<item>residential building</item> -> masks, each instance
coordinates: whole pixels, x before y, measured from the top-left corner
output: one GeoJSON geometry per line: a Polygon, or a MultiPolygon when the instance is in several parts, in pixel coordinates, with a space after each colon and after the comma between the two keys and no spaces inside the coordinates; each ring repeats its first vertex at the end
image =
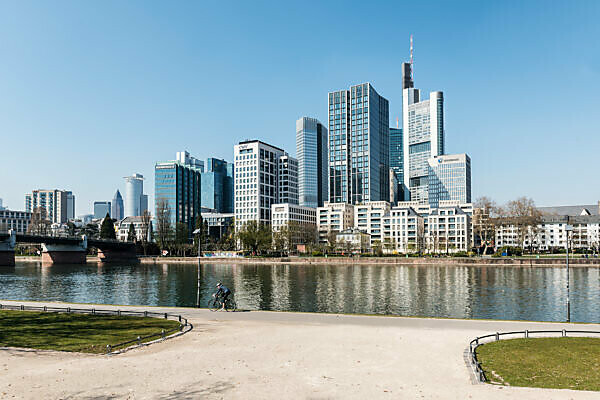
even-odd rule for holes
{"type": "Polygon", "coordinates": [[[130,225],[133,224],[136,236],[136,241],[142,241],[144,234],[144,226],[141,216],[134,216],[132,217],[127,217],[117,222],[117,239],[121,241],[127,241],[129,234],[130,225]]]}
{"type": "Polygon", "coordinates": [[[415,89],[412,77],[412,64],[402,63],[403,113],[403,161],[404,199],[424,203],[428,203],[428,187],[429,169],[428,160],[433,157],[443,155],[445,151],[444,110],[444,102],[443,93],[439,91],[431,92],[429,100],[420,100],[420,89],[415,89]]]}
{"type": "Polygon", "coordinates": [[[327,243],[330,232],[340,232],[354,227],[354,206],[347,203],[335,203],[325,202],[323,207],[317,207],[317,224],[319,239],[319,243],[327,243]]]}
{"type": "Polygon", "coordinates": [[[290,235],[291,241],[289,245],[291,249],[295,249],[297,245],[312,243],[316,241],[317,233],[316,208],[302,206],[288,203],[282,203],[271,205],[271,225],[273,232],[278,232],[284,227],[288,228],[290,235]]]}
{"type": "Polygon", "coordinates": [[[136,174],[124,178],[126,182],[125,191],[125,204],[124,215],[125,217],[132,216],[141,216],[144,210],[147,210],[147,196],[143,194],[143,184],[144,178],[142,174],[136,174]]]}
{"type": "MultiPolygon", "coordinates": [[[[166,203],[170,213],[171,224],[174,228],[177,223],[182,223],[187,224],[190,236],[194,229],[196,218],[201,214],[201,175],[203,171],[203,163],[194,157],[190,157],[188,152],[178,152],[176,160],[155,163],[155,205],[157,209],[162,202],[166,203]]],[[[159,214],[155,211],[155,215],[159,214]]]]}
{"type": "Polygon", "coordinates": [[[452,253],[460,251],[466,252],[471,250],[472,244],[472,225],[471,216],[457,206],[450,206],[432,209],[429,215],[426,216],[424,222],[425,248],[425,252],[432,253],[452,253]]]}
{"type": "Polygon", "coordinates": [[[303,117],[296,121],[296,150],[298,162],[298,187],[299,205],[314,208],[323,206],[324,202],[328,200],[328,153],[327,149],[328,141],[328,129],[315,118],[303,117]]]}
{"type": "Polygon", "coordinates": [[[220,159],[212,158],[208,158],[206,164],[206,171],[201,174],[201,192],[202,190],[201,202],[202,206],[214,209],[219,213],[233,213],[233,168],[232,164],[220,159]]]}
{"type": "Polygon", "coordinates": [[[119,190],[117,190],[113,198],[111,205],[111,217],[120,221],[124,218],[124,205],[122,197],[119,190]]]}
{"type": "Polygon", "coordinates": [[[97,201],[93,203],[94,212],[93,214],[95,219],[104,219],[107,214],[112,217],[111,214],[111,202],[109,201],[97,201]]]}
{"type": "Polygon", "coordinates": [[[27,233],[31,220],[32,213],[27,211],[16,211],[10,210],[4,207],[0,207],[0,232],[6,232],[13,229],[17,233],[27,233]]]}
{"type": "Polygon", "coordinates": [[[279,156],[278,169],[278,203],[288,203],[297,205],[299,204],[298,195],[298,161],[294,158],[287,155],[279,156]]]}
{"type": "Polygon", "coordinates": [[[366,253],[371,251],[371,240],[368,234],[356,228],[350,228],[337,233],[336,234],[336,247],[339,251],[353,253],[366,253]]]}
{"type": "Polygon", "coordinates": [[[235,168],[234,175],[235,187],[235,229],[239,229],[249,221],[256,221],[260,223],[269,223],[271,215],[271,205],[278,202],[279,196],[278,170],[280,157],[287,155],[284,150],[258,140],[247,140],[234,146],[234,160],[235,168]]]}
{"type": "Polygon", "coordinates": [[[424,221],[423,217],[414,210],[414,207],[398,205],[391,208],[389,213],[383,219],[383,251],[390,254],[401,253],[405,253],[417,251],[423,242],[424,221]]]}
{"type": "Polygon", "coordinates": [[[389,201],[389,101],[378,94],[368,82],[353,86],[349,89],[328,93],[329,115],[329,140],[328,144],[329,180],[329,202],[357,204],[369,201],[389,201]]]}
{"type": "Polygon", "coordinates": [[[459,154],[436,156],[428,160],[429,167],[428,180],[428,201],[431,206],[435,208],[439,206],[440,201],[449,201],[457,203],[471,203],[471,161],[469,156],[464,154],[459,154]]]}
{"type": "Polygon", "coordinates": [[[203,221],[207,222],[208,228],[208,232],[209,236],[217,240],[223,236],[229,233],[233,226],[234,214],[232,213],[204,212],[202,212],[201,214],[203,221]]]}
{"type": "Polygon", "coordinates": [[[394,171],[395,177],[395,188],[390,187],[390,191],[394,190],[394,201],[391,196],[389,200],[393,203],[404,200],[404,189],[403,191],[404,178],[403,174],[404,162],[403,133],[402,128],[395,128],[389,127],[390,135],[390,168],[394,171]]]}
{"type": "Polygon", "coordinates": [[[600,201],[596,204],[583,205],[561,206],[537,207],[539,211],[546,215],[571,216],[600,215],[600,201]]]}
{"type": "Polygon", "coordinates": [[[377,243],[381,245],[383,241],[383,218],[390,212],[390,203],[386,201],[378,201],[376,202],[368,202],[354,206],[354,227],[361,231],[370,234],[371,246],[377,245],[377,243]]]}
{"type": "Polygon", "coordinates": [[[69,210],[69,207],[74,207],[74,197],[70,191],[58,190],[57,189],[49,190],[39,189],[25,195],[25,210],[32,213],[36,208],[41,207],[46,210],[46,216],[49,221],[53,223],[66,223],[68,220],[68,215],[74,210],[69,210]]]}

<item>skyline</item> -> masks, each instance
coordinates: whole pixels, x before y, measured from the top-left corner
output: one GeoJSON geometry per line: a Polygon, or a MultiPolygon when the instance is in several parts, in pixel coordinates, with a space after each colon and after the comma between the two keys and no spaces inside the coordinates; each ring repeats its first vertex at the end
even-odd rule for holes
{"type": "Polygon", "coordinates": [[[110,201],[118,188],[124,194],[123,176],[141,173],[146,179],[144,191],[149,195],[149,204],[154,204],[154,164],[184,150],[203,160],[211,156],[233,162],[233,146],[244,139],[259,139],[296,156],[295,123],[302,116],[312,117],[327,125],[327,93],[367,81],[390,102],[390,128],[402,121],[401,62],[409,60],[409,35],[414,34],[415,62],[414,83],[424,94],[437,90],[445,92],[446,154],[466,152],[472,159],[473,199],[486,195],[501,203],[519,196],[531,197],[541,206],[596,203],[600,196],[591,162],[600,143],[591,120],[600,86],[600,45],[589,40],[600,32],[594,21],[600,6],[592,2],[547,7],[546,3],[510,4],[479,4],[474,2],[386,5],[375,8],[355,4],[339,7],[332,4],[280,5],[276,3],[209,5],[182,3],[178,8],[139,2],[104,2],[102,9],[74,2],[49,3],[0,4],[0,33],[5,39],[0,45],[5,60],[0,67],[0,128],[5,147],[0,168],[13,174],[2,173],[0,197],[11,210],[24,210],[25,194],[35,189],[67,189],[76,195],[76,215],[91,214],[94,201],[110,201]],[[331,37],[345,27],[345,21],[367,14],[365,29],[353,30],[345,42],[331,37]],[[310,19],[303,11],[311,8],[310,19]]]}

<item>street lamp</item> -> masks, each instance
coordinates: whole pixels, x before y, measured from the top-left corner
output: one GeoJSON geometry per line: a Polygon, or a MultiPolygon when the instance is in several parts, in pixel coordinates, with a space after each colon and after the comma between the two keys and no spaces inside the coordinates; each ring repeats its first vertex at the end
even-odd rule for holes
{"type": "Polygon", "coordinates": [[[570,281],[569,270],[569,232],[573,231],[573,226],[568,224],[568,216],[567,219],[567,223],[565,227],[566,235],[566,264],[567,280],[566,284],[567,290],[567,296],[566,300],[567,304],[567,321],[565,322],[570,322],[570,289],[569,285],[570,281]]]}

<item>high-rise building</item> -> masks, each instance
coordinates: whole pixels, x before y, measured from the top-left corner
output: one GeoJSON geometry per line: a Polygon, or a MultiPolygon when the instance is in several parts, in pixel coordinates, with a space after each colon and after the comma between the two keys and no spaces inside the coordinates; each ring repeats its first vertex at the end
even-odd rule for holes
{"type": "Polygon", "coordinates": [[[202,207],[213,209],[218,213],[233,213],[233,169],[231,164],[224,160],[213,158],[208,158],[206,164],[206,172],[202,172],[201,181],[202,194],[201,201],[202,207]]]}
{"type": "Polygon", "coordinates": [[[104,219],[107,214],[112,217],[111,214],[111,202],[109,201],[95,201],[93,205],[94,211],[93,215],[95,219],[104,219]]]}
{"type": "Polygon", "coordinates": [[[298,160],[287,155],[279,156],[278,167],[278,189],[277,191],[278,203],[286,203],[298,205],[298,160]]]}
{"type": "Polygon", "coordinates": [[[403,62],[402,66],[403,98],[403,130],[404,134],[403,147],[403,163],[404,199],[424,203],[428,203],[428,159],[445,153],[444,145],[445,140],[444,121],[444,106],[443,93],[439,91],[431,92],[429,100],[420,100],[420,89],[415,89],[411,74],[411,65],[403,62]]]}
{"type": "Polygon", "coordinates": [[[111,214],[112,218],[114,218],[120,221],[124,218],[124,206],[122,197],[119,190],[117,190],[113,198],[111,205],[111,214]]]}
{"type": "Polygon", "coordinates": [[[314,208],[323,206],[324,202],[328,200],[328,156],[327,145],[328,141],[327,128],[314,118],[302,117],[296,121],[296,145],[298,164],[298,185],[299,205],[314,208]]]}
{"type": "Polygon", "coordinates": [[[404,175],[403,177],[404,159],[403,136],[402,128],[394,128],[390,127],[390,168],[394,171],[395,179],[398,183],[398,187],[394,190],[398,196],[394,196],[396,201],[404,199],[403,193],[404,175]]]}
{"type": "MultiPolygon", "coordinates": [[[[142,174],[136,174],[124,178],[126,182],[125,191],[125,204],[124,215],[125,217],[134,216],[139,216],[144,212],[143,184],[144,178],[142,174]]],[[[146,201],[146,208],[147,210],[147,198],[146,201]]]]}
{"type": "Polygon", "coordinates": [[[279,186],[278,181],[278,169],[280,157],[287,155],[284,150],[258,140],[251,140],[241,142],[234,146],[234,159],[235,169],[234,173],[235,185],[235,225],[236,231],[249,221],[257,221],[261,223],[269,223],[271,216],[271,205],[277,203],[279,186]]]}
{"type": "Polygon", "coordinates": [[[455,154],[431,157],[428,161],[429,168],[428,179],[428,199],[429,203],[432,207],[437,208],[441,201],[452,201],[458,203],[471,203],[471,162],[470,157],[466,154],[455,154]]]}
{"type": "Polygon", "coordinates": [[[368,82],[353,86],[349,89],[329,93],[328,99],[329,109],[329,140],[328,144],[329,156],[329,202],[334,203],[344,202],[354,204],[358,204],[369,201],[389,201],[389,101],[378,94],[368,82]]]}
{"type": "Polygon", "coordinates": [[[39,207],[46,209],[46,218],[53,223],[65,223],[68,221],[69,207],[73,207],[72,210],[74,214],[74,197],[70,191],[58,190],[47,190],[42,189],[33,191],[25,195],[25,211],[32,212],[39,207]]]}
{"type": "Polygon", "coordinates": [[[75,218],[75,197],[71,191],[66,191],[66,199],[67,207],[66,205],[67,212],[66,210],[67,216],[67,221],[71,220],[75,218]]]}
{"type": "Polygon", "coordinates": [[[164,201],[167,205],[169,209],[172,227],[175,228],[175,223],[183,223],[187,224],[190,234],[194,230],[196,218],[201,214],[201,176],[203,169],[203,163],[192,157],[178,157],[182,153],[177,153],[177,160],[161,162],[156,163],[155,168],[155,209],[164,201]]]}

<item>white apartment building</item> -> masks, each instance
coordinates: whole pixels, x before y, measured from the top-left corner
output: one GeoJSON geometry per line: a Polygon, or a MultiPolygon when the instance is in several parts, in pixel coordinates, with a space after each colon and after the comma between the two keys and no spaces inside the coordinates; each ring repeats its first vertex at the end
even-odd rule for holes
{"type": "Polygon", "coordinates": [[[316,239],[317,227],[316,209],[287,203],[281,203],[279,204],[273,204],[271,210],[271,226],[273,232],[277,232],[286,226],[290,229],[291,241],[290,246],[294,247],[298,244],[304,244],[309,241],[313,242],[316,239]],[[315,236],[311,240],[304,235],[308,233],[315,236]]]}
{"type": "Polygon", "coordinates": [[[287,155],[284,150],[258,140],[242,141],[234,147],[234,165],[235,169],[234,188],[235,197],[234,202],[235,226],[237,231],[249,221],[256,221],[262,223],[269,223],[271,218],[271,206],[278,202],[279,195],[278,170],[280,157],[287,155]]]}
{"type": "Polygon", "coordinates": [[[47,190],[41,189],[39,190],[33,190],[32,193],[27,193],[25,196],[25,211],[33,213],[36,208],[41,207],[46,210],[46,217],[50,222],[59,224],[68,222],[70,216],[74,217],[75,201],[75,197],[71,191],[59,190],[47,190]]]}
{"type": "Polygon", "coordinates": [[[26,233],[28,229],[31,222],[31,212],[25,211],[15,211],[4,208],[0,208],[0,232],[6,232],[13,229],[17,233],[26,233]]]}
{"type": "Polygon", "coordinates": [[[406,253],[410,251],[416,251],[419,244],[418,240],[419,236],[423,234],[424,224],[423,217],[416,212],[412,207],[401,206],[391,207],[388,215],[383,218],[383,251],[387,253],[406,253]]]}
{"type": "Polygon", "coordinates": [[[126,241],[128,237],[129,231],[129,227],[133,224],[135,231],[137,240],[140,241],[143,239],[143,224],[141,216],[131,216],[125,218],[119,222],[117,222],[117,231],[116,235],[118,240],[122,241],[126,241]]]}
{"type": "Polygon", "coordinates": [[[461,251],[470,251],[472,244],[472,224],[471,217],[458,206],[451,206],[449,207],[441,207],[436,209],[432,209],[430,213],[425,219],[424,223],[425,245],[425,252],[434,253],[451,253],[461,251]]]}
{"type": "Polygon", "coordinates": [[[323,207],[317,207],[317,222],[319,238],[319,243],[327,243],[327,235],[330,231],[339,232],[354,227],[354,206],[347,203],[333,203],[325,202],[323,207]]]}
{"type": "Polygon", "coordinates": [[[354,227],[361,231],[370,235],[370,241],[372,247],[374,243],[383,243],[383,218],[390,212],[390,203],[385,201],[375,201],[373,202],[368,202],[354,206],[354,227]]]}

